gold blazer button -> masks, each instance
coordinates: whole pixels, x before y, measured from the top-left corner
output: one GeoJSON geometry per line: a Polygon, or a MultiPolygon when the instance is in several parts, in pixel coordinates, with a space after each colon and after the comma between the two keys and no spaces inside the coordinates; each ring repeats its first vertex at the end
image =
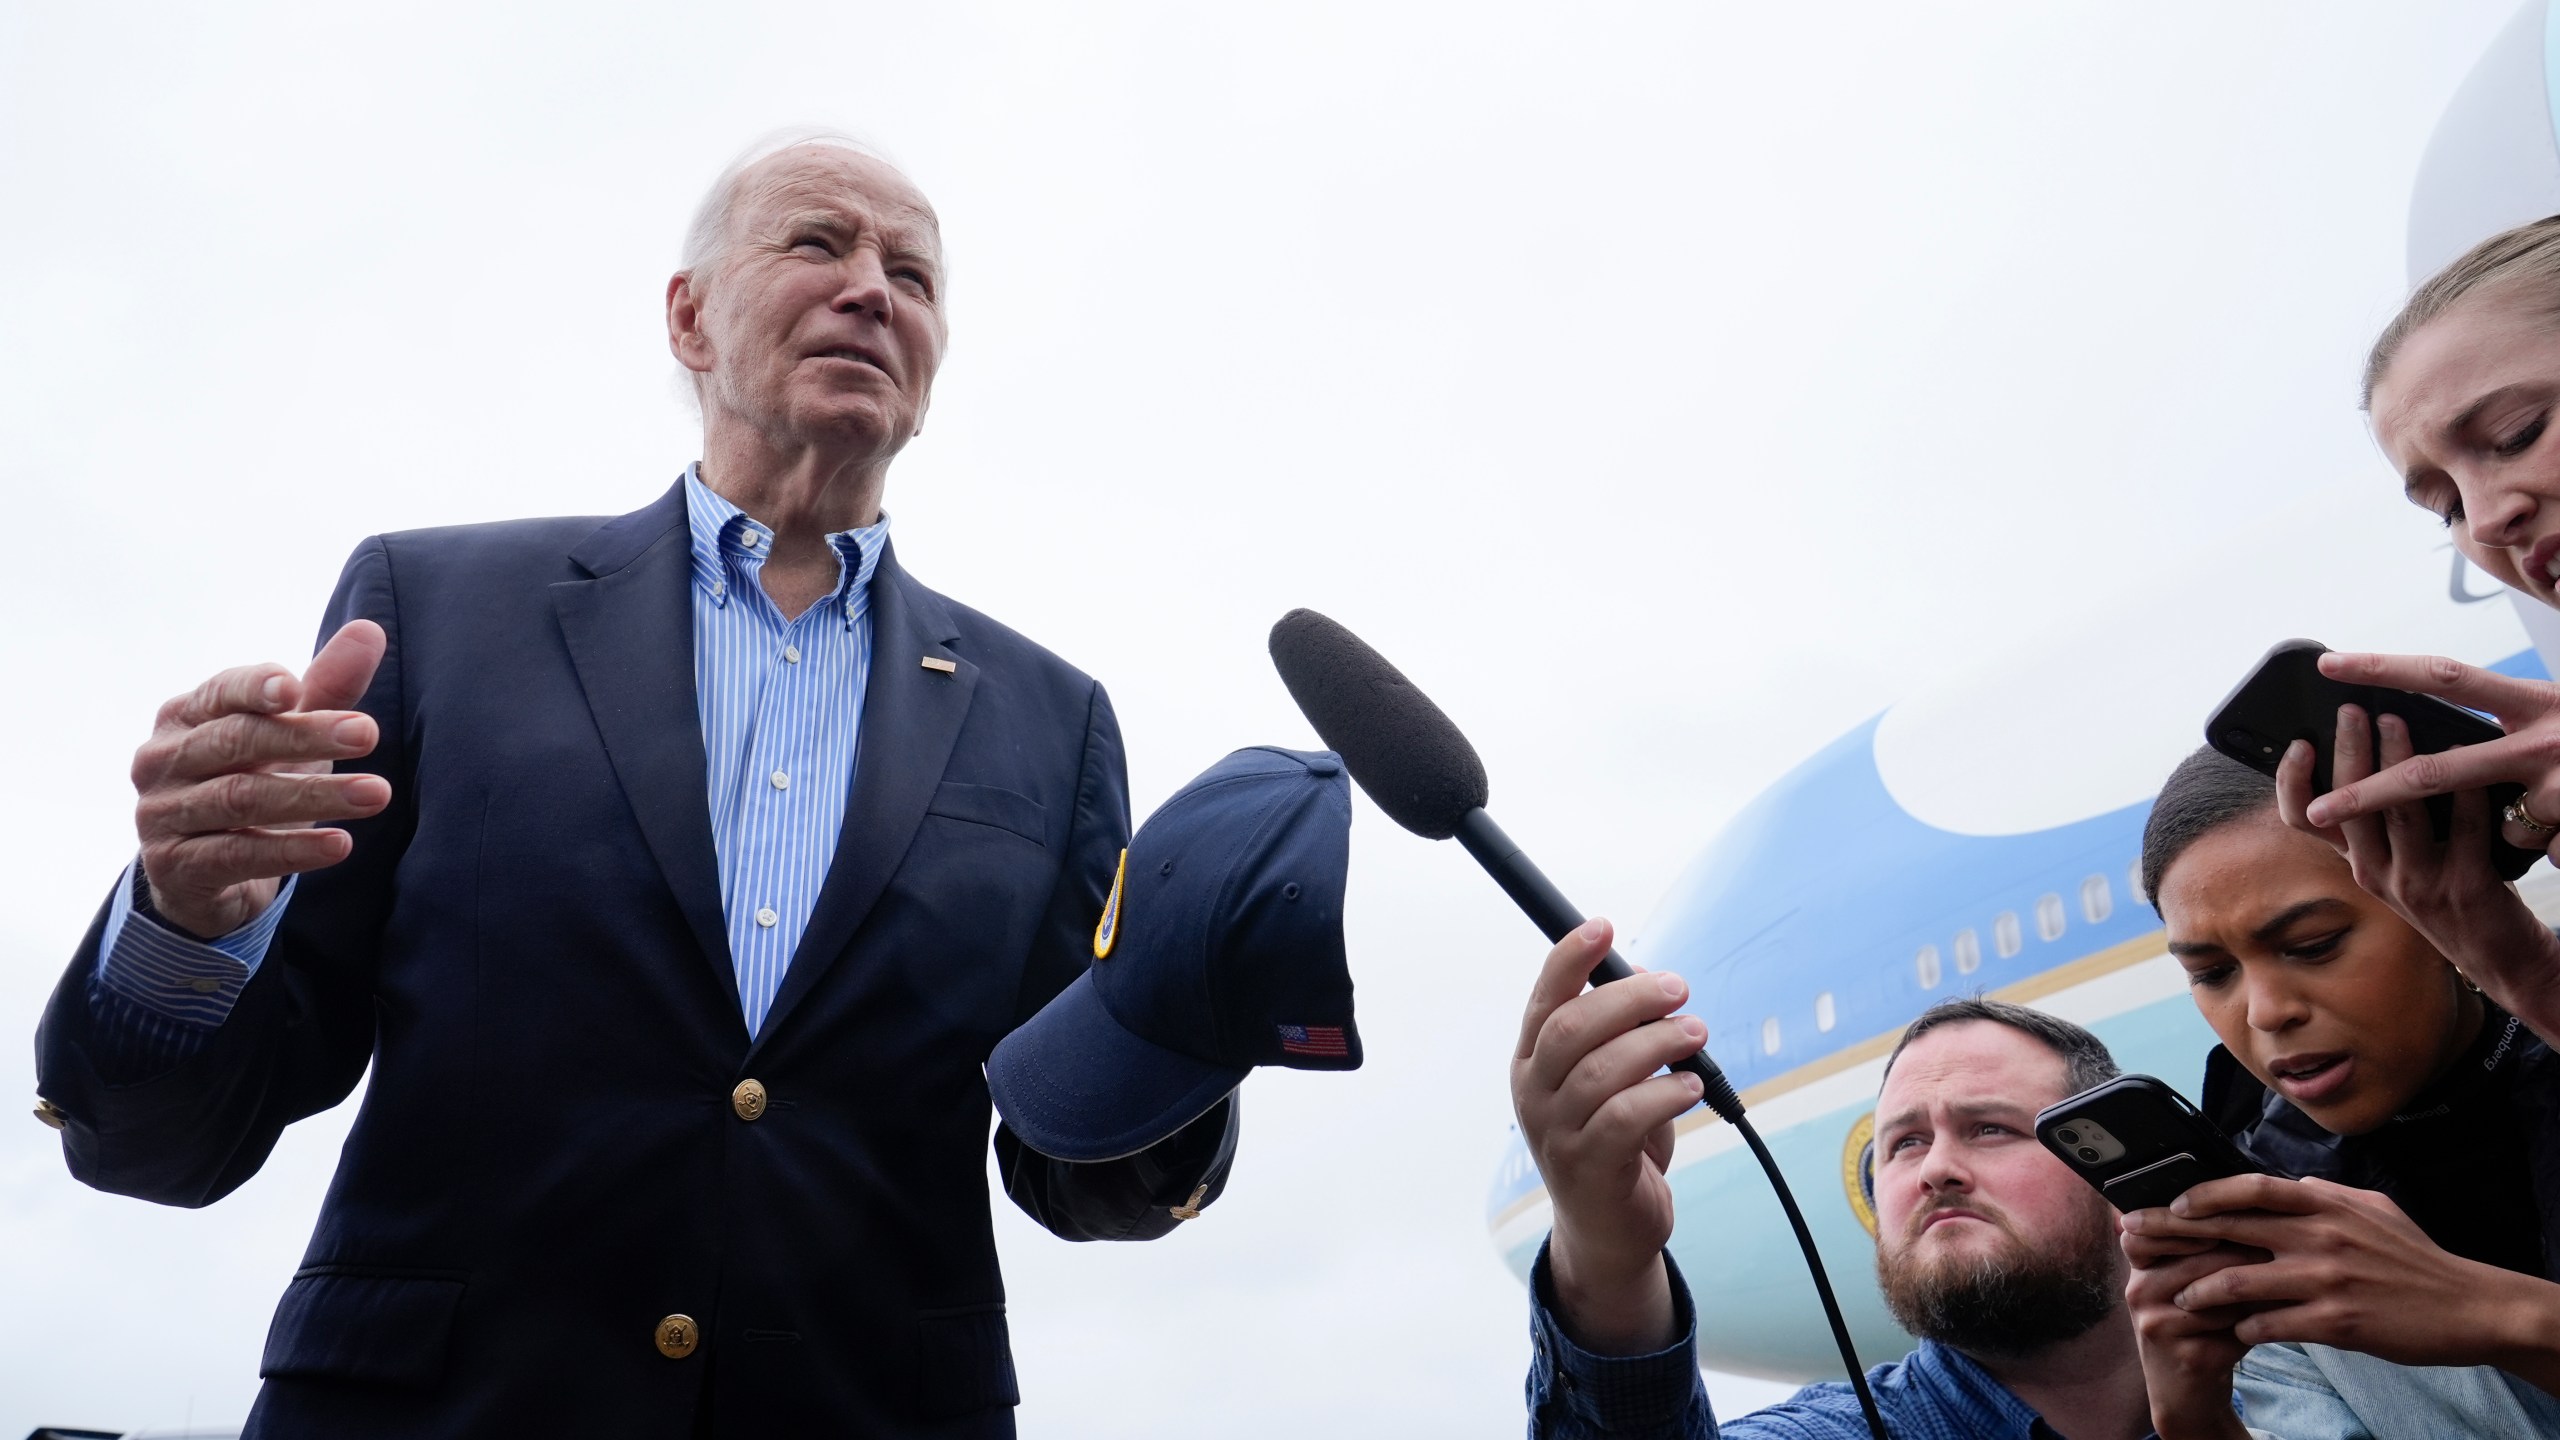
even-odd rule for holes
{"type": "Polygon", "coordinates": [[[655,1343],[659,1353],[670,1359],[682,1359],[694,1352],[699,1342],[699,1327],[692,1317],[680,1313],[666,1316],[656,1326],[655,1343]]]}
{"type": "Polygon", "coordinates": [[[742,1121],[754,1122],[766,1112],[768,1102],[767,1092],[760,1082],[749,1077],[738,1084],[732,1092],[732,1108],[742,1121]]]}

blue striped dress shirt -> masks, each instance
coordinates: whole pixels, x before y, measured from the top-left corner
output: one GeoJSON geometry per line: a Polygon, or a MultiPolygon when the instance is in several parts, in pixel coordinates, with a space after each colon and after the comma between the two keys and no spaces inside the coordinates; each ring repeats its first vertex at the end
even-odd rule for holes
{"type": "Polygon", "coordinates": [[[861,711],[871,660],[870,583],[886,543],[889,521],[827,536],[840,561],[841,579],[833,595],[786,620],[759,583],[773,533],[701,484],[697,469],[685,481],[693,546],[695,679],[708,767],[708,796],[733,967],[748,1032],[755,1035],[780,986],[833,858],[856,765],[861,711]]]}
{"type": "MultiPolygon", "coordinates": [[[[691,545],[694,676],[706,758],[707,793],[731,958],[747,1031],[756,1034],[779,988],[832,861],[854,775],[871,654],[870,584],[886,544],[889,520],[826,537],[842,570],[836,591],[795,618],[784,618],[760,583],[773,532],[703,485],[696,465],[684,477],[691,545]]],[[[237,931],[208,942],[180,933],[137,906],[138,863],[119,881],[89,993],[109,1067],[127,1075],[164,1070],[194,1053],[227,1015],[264,956],[294,888],[290,879],[269,908],[237,931]]]]}

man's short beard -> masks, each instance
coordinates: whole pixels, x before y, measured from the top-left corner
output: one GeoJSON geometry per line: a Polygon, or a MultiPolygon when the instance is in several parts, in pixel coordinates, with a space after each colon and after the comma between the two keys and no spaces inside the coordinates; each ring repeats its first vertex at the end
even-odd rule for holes
{"type": "Polygon", "coordinates": [[[2054,1253],[2037,1253],[2004,1228],[2009,1243],[1996,1254],[1940,1256],[1933,1262],[1914,1260],[1905,1249],[1891,1256],[1878,1247],[1878,1279],[1891,1314],[1910,1333],[1972,1354],[2020,1356],[2086,1334],[2121,1303],[2122,1280],[2112,1218],[2101,1208],[2054,1253]]]}

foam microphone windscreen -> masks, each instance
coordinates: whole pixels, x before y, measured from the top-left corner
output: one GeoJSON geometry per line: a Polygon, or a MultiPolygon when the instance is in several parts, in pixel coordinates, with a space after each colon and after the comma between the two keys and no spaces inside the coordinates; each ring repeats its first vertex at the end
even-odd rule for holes
{"type": "Polygon", "coordinates": [[[1387,660],[1346,628],[1317,612],[1300,607],[1283,616],[1270,631],[1269,651],[1287,690],[1327,746],[1338,754],[1352,777],[1390,819],[1429,839],[1450,839],[1465,813],[1484,806],[1490,793],[1486,771],[1472,746],[1442,711],[1387,660]]]}

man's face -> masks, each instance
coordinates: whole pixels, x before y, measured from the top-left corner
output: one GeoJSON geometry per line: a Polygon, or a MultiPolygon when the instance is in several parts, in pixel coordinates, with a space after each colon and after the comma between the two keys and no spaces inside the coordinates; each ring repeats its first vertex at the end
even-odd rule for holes
{"type": "Polygon", "coordinates": [[[919,430],[946,339],[938,223],[925,198],[892,169],[869,157],[831,146],[801,146],[767,157],[746,173],[723,247],[696,271],[671,281],[667,303],[671,345],[681,363],[702,374],[704,406],[742,422],[778,448],[818,443],[884,461],[919,430]]]}
{"type": "Polygon", "coordinates": [[[2120,1303],[2121,1274],[2113,1213],[2098,1194],[2036,1140],[2032,1129],[2035,1113],[2069,1094],[2063,1059],[2040,1041],[2005,1024],[1967,1020],[1932,1029],[1910,1044],[1894,1062],[1878,1102],[1876,1181],[1879,1276],[1897,1318],[1916,1333],[1967,1349],[2006,1351],[2081,1334],[2120,1303]]]}

